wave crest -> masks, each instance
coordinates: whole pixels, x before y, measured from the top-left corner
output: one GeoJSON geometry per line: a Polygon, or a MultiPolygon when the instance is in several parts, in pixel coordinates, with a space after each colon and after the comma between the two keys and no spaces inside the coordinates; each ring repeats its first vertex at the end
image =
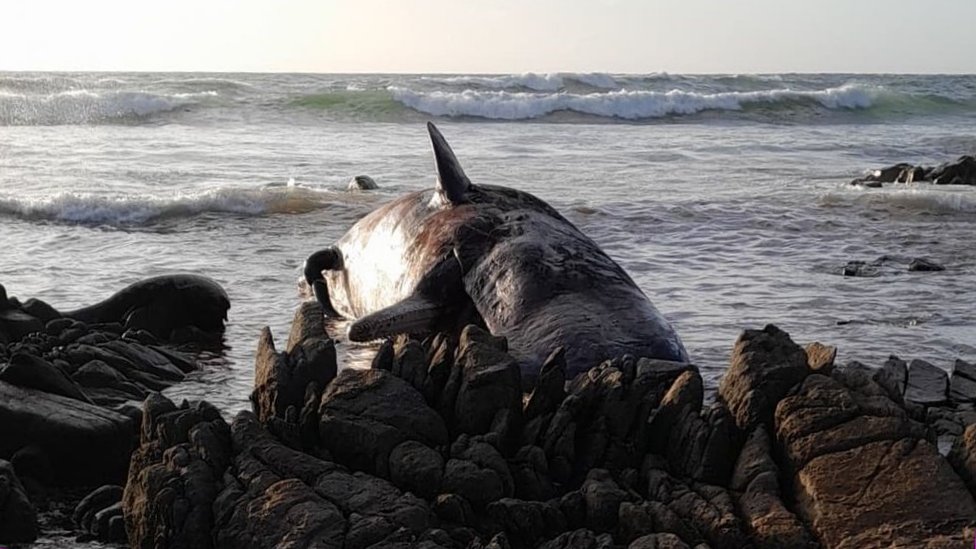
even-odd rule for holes
{"type": "Polygon", "coordinates": [[[235,214],[253,216],[280,213],[304,213],[325,207],[330,193],[302,187],[286,186],[269,186],[258,189],[224,188],[190,194],[181,194],[171,197],[106,196],[87,193],[64,193],[40,198],[0,197],[0,215],[24,219],[88,225],[133,226],[145,225],[169,219],[192,217],[209,213],[235,214]]]}
{"type": "Polygon", "coordinates": [[[493,119],[516,120],[538,118],[559,111],[569,111],[602,117],[635,120],[657,118],[672,115],[688,115],[710,110],[738,111],[750,105],[814,103],[828,109],[868,109],[882,92],[881,88],[849,84],[840,87],[814,91],[779,89],[763,91],[704,93],[676,90],[666,92],[637,90],[625,90],[583,94],[561,92],[550,94],[466,90],[458,93],[440,91],[422,92],[400,87],[389,87],[394,98],[411,109],[437,116],[469,116],[493,119]]]}
{"type": "Polygon", "coordinates": [[[212,90],[188,93],[159,94],[136,91],[110,91],[70,90],[44,95],[33,95],[0,91],[0,125],[59,125],[86,124],[110,121],[123,121],[129,119],[140,119],[194,105],[210,97],[216,97],[219,93],[212,90]]]}

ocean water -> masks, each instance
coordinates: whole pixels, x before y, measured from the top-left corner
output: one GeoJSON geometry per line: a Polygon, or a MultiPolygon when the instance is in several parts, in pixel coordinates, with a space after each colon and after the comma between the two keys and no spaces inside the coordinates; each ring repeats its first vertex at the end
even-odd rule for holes
{"type": "MultiPolygon", "coordinates": [[[[901,161],[935,164],[976,152],[976,76],[573,74],[471,75],[409,75],[0,73],[0,281],[11,295],[41,298],[62,309],[93,303],[132,281],[162,273],[186,271],[209,275],[225,285],[232,301],[224,355],[170,392],[177,397],[206,398],[228,411],[246,407],[259,331],[266,324],[283,340],[300,297],[297,285],[303,258],[334,241],[363,214],[404,192],[432,185],[434,177],[424,121],[434,120],[451,143],[473,182],[505,185],[529,191],[551,203],[623,265],[662,312],[673,322],[710,386],[717,384],[739,331],[774,322],[802,343],[816,340],[839,346],[840,358],[879,366],[889,354],[925,359],[947,369],[956,358],[976,361],[976,188],[888,185],[880,191],[850,187],[848,181],[868,170],[901,161]],[[886,257],[874,278],[844,278],[842,268],[849,260],[873,261],[886,257]],[[928,257],[947,266],[943,273],[910,273],[906,265],[914,257],[928,257]],[[377,192],[346,192],[345,183],[358,173],[372,176],[381,187],[377,192]]],[[[368,360],[372,348],[339,341],[343,363],[356,365],[368,360]]]]}

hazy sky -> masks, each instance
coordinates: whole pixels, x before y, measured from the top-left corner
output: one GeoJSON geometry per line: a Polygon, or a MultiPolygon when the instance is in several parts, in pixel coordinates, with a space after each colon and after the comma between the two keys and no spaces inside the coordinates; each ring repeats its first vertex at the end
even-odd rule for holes
{"type": "Polygon", "coordinates": [[[553,71],[660,72],[976,72],[976,0],[330,0],[175,0],[150,2],[142,0],[0,0],[0,70],[115,70],[365,72],[549,72],[553,71]]]}

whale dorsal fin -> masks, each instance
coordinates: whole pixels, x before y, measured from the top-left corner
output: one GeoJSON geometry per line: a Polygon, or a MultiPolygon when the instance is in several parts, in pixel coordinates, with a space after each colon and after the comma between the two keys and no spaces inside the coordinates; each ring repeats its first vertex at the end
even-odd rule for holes
{"type": "Polygon", "coordinates": [[[464,203],[464,196],[471,184],[464,172],[454,153],[443,136],[433,123],[428,121],[427,125],[432,145],[437,173],[437,190],[444,200],[452,204],[464,203]]]}

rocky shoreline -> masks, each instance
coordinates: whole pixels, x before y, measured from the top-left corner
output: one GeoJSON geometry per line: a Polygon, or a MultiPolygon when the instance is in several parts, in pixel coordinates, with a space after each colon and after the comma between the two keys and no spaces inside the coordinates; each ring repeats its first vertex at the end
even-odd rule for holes
{"type": "MultiPolygon", "coordinates": [[[[114,443],[130,452],[127,470],[112,459],[112,444],[86,445],[105,454],[106,481],[85,469],[87,486],[105,483],[82,501],[73,516],[83,539],[102,539],[135,547],[564,548],[967,546],[976,534],[976,367],[958,360],[951,375],[927,363],[892,358],[880,367],[834,363],[836,349],[816,343],[801,347],[775,326],[745,331],[735,343],[730,364],[714,399],[706,399],[700,374],[694,365],[623,356],[566,382],[564,355],[554,350],[528,394],[505,341],[471,325],[455,336],[441,334],[421,341],[402,336],[384,343],[369,369],[341,369],[317,305],[309,301],[298,310],[287,343],[279,351],[269,330],[261,332],[256,359],[252,410],[240,412],[229,422],[207,402],[172,402],[148,386],[142,410],[114,411],[65,396],[0,381],[11,394],[0,405],[2,411],[14,401],[49,402],[51,408],[91,407],[120,417],[114,443]]],[[[32,486],[78,476],[84,468],[67,464],[44,479],[30,448],[13,451],[12,465],[0,461],[0,544],[30,540],[32,486]]],[[[87,344],[100,348],[131,344],[175,354],[171,348],[135,338],[136,331],[123,325],[116,337],[87,344]]],[[[75,343],[39,346],[33,356],[62,370],[56,356],[75,343]]],[[[131,358],[135,371],[164,380],[158,363],[131,358]]]]}

